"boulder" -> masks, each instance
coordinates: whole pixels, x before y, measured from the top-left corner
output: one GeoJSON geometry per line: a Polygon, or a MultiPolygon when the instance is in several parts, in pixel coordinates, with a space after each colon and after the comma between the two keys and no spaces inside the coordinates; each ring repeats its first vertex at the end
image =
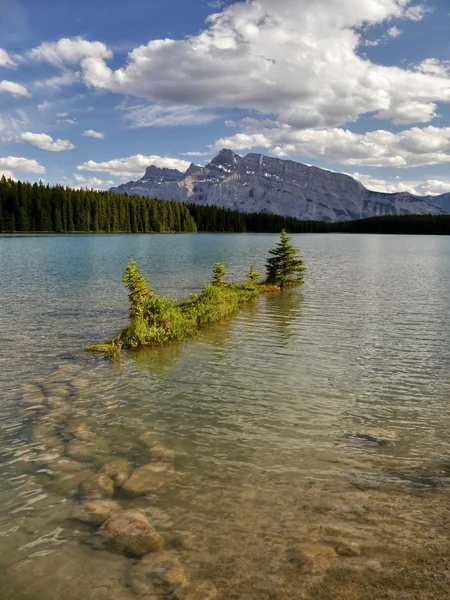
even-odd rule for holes
{"type": "Polygon", "coordinates": [[[56,472],[67,473],[73,473],[80,470],[82,466],[79,462],[69,459],[63,457],[57,459],[50,463],[50,467],[52,471],[56,472]]]}
{"type": "Polygon", "coordinates": [[[113,482],[115,488],[120,488],[123,484],[129,477],[132,467],[129,462],[125,459],[116,459],[118,460],[113,460],[103,465],[102,472],[106,474],[113,482]]]}
{"type": "Polygon", "coordinates": [[[132,510],[128,510],[109,518],[102,526],[99,533],[106,541],[108,545],[112,550],[128,555],[138,557],[142,556],[148,553],[162,550],[164,546],[164,540],[153,528],[143,514],[138,511],[132,510]]]}
{"type": "Polygon", "coordinates": [[[169,552],[156,552],[145,556],[131,568],[130,575],[131,589],[138,595],[145,597],[155,595],[157,597],[164,596],[172,592],[177,588],[187,582],[186,576],[183,568],[178,559],[169,552]]]}
{"type": "Polygon", "coordinates": [[[104,473],[100,473],[88,478],[81,482],[79,487],[80,493],[84,498],[93,499],[109,498],[113,496],[114,492],[114,485],[112,480],[104,473]]]}
{"type": "Polygon", "coordinates": [[[96,501],[91,501],[80,504],[75,507],[72,514],[72,518],[91,525],[98,526],[102,524],[113,515],[121,511],[121,507],[117,502],[110,500],[94,500],[96,501]]]}
{"type": "Polygon", "coordinates": [[[161,463],[152,463],[135,469],[128,479],[122,484],[122,490],[129,495],[134,496],[139,496],[158,491],[166,485],[170,480],[174,479],[175,474],[170,465],[161,463]]]}
{"type": "Polygon", "coordinates": [[[156,444],[150,448],[149,455],[150,459],[156,461],[161,461],[172,462],[175,458],[175,452],[161,444],[156,444]]]}
{"type": "Polygon", "coordinates": [[[173,595],[174,600],[216,600],[217,594],[217,589],[212,583],[208,581],[185,584],[176,589],[173,595]]]}

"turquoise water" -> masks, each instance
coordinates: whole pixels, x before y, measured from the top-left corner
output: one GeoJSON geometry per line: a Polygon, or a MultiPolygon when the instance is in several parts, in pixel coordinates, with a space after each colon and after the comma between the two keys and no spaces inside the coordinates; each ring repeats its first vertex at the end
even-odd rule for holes
{"type": "Polygon", "coordinates": [[[157,292],[180,298],[198,290],[208,281],[214,262],[224,261],[233,280],[242,277],[252,262],[262,271],[268,249],[276,243],[277,235],[202,235],[0,236],[0,341],[0,587],[2,600],[117,599],[135,598],[128,579],[132,560],[98,547],[95,530],[70,518],[79,498],[52,467],[55,457],[68,453],[71,427],[83,425],[95,436],[96,457],[79,467],[91,474],[110,458],[125,458],[135,467],[148,462],[146,446],[139,439],[145,433],[176,451],[176,479],[165,492],[138,499],[120,498],[123,507],[144,510],[193,581],[209,580],[216,586],[219,599],[444,598],[450,595],[448,552],[450,445],[449,441],[450,357],[450,239],[444,237],[315,235],[292,236],[309,266],[303,289],[264,298],[184,344],[123,355],[120,366],[83,352],[84,345],[109,338],[127,322],[127,297],[120,278],[131,255],[157,292]],[[45,397],[55,397],[55,385],[70,395],[72,412],[57,425],[52,459],[34,433],[49,415],[28,405],[26,385],[38,386],[45,397]],[[313,566],[305,571],[289,558],[299,544],[312,558],[313,566]],[[358,547],[357,557],[335,552],[340,543],[358,547]]]}

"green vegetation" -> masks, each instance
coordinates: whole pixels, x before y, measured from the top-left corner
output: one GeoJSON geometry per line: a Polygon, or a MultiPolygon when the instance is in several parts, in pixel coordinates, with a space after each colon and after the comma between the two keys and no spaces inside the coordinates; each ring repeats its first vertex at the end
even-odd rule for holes
{"type": "Polygon", "coordinates": [[[304,221],[289,217],[262,213],[242,213],[217,207],[158,200],[145,197],[84,189],[76,190],[67,187],[15,182],[2,177],[0,181],[0,233],[31,232],[71,233],[76,232],[106,233],[115,232],[119,233],[214,232],[278,232],[283,229],[290,233],[393,233],[450,235],[450,215],[438,215],[383,216],[341,223],[333,223],[317,221],[304,221]]]}
{"type": "MultiPolygon", "coordinates": [[[[130,322],[127,328],[122,331],[117,338],[105,343],[86,347],[88,351],[108,353],[115,359],[122,348],[134,349],[144,346],[158,345],[176,342],[193,335],[206,325],[219,321],[237,311],[240,306],[253,300],[263,293],[280,291],[286,285],[302,285],[305,268],[301,259],[296,258],[298,251],[289,244],[290,239],[283,230],[279,247],[283,248],[283,257],[288,256],[289,260],[276,265],[277,272],[270,282],[260,283],[261,276],[252,264],[242,284],[236,284],[225,281],[226,271],[224,264],[219,262],[214,265],[212,281],[198,294],[192,294],[190,299],[178,303],[165,297],[158,297],[150,287],[132,259],[126,268],[123,280],[127,287],[130,306],[130,322]]],[[[277,258],[277,248],[270,252],[277,258]]]]}
{"type": "Polygon", "coordinates": [[[267,262],[267,283],[277,285],[281,288],[286,286],[301,285],[304,279],[304,274],[306,270],[303,259],[298,257],[299,251],[291,243],[291,239],[287,234],[285,230],[282,230],[279,243],[274,248],[269,251],[270,256],[267,262]]]}

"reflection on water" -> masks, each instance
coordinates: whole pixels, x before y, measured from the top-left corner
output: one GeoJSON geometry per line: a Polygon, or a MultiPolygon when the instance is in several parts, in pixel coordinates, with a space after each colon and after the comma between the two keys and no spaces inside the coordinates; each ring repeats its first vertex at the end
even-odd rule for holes
{"type": "Polygon", "coordinates": [[[81,352],[85,342],[95,342],[115,333],[126,320],[126,292],[116,286],[131,254],[160,292],[185,296],[206,282],[212,261],[224,260],[234,277],[242,277],[251,261],[261,270],[274,236],[193,236],[108,236],[0,237],[0,334],[4,350],[0,358],[0,596],[2,600],[130,600],[174,597],[207,600],[215,595],[224,600],[444,599],[450,595],[449,548],[450,444],[449,440],[450,356],[450,240],[440,238],[365,236],[295,236],[310,269],[303,289],[265,297],[184,344],[123,354],[120,367],[81,352]],[[87,500],[104,504],[102,511],[137,510],[146,515],[178,568],[162,572],[138,562],[132,551],[107,538],[98,515],[89,523],[74,517],[87,500]],[[150,464],[150,471],[131,471],[150,464]],[[192,587],[181,586],[184,575],[192,587]]]}

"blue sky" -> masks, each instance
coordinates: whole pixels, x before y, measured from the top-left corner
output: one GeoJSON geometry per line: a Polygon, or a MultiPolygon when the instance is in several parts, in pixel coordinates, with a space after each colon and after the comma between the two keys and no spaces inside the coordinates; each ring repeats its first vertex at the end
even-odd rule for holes
{"type": "Polygon", "coordinates": [[[148,164],[186,169],[190,161],[204,165],[223,146],[240,153],[261,152],[351,174],[372,189],[430,194],[450,192],[450,6],[447,0],[311,0],[248,0],[244,2],[200,0],[77,0],[0,0],[0,172],[19,179],[100,188],[141,177],[148,164]]]}

